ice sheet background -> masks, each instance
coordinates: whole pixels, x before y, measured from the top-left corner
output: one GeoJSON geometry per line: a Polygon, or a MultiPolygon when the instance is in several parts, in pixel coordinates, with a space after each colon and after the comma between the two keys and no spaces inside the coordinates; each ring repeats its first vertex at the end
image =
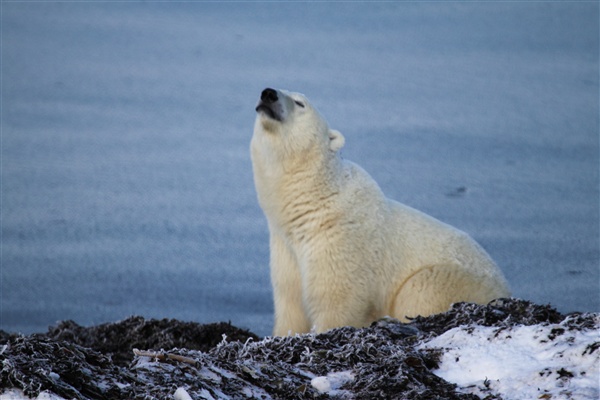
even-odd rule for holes
{"type": "Polygon", "coordinates": [[[599,311],[599,185],[598,2],[409,3],[227,3],[3,2],[1,6],[2,97],[1,126],[1,268],[0,329],[25,332],[43,331],[57,320],[72,319],[83,325],[111,321],[133,314],[208,322],[226,320],[264,335],[272,328],[272,305],[268,266],[268,230],[254,193],[248,148],[252,131],[255,102],[264,86],[303,91],[347,140],[343,155],[369,170],[388,196],[426,212],[473,235],[502,267],[516,296],[556,306],[560,311],[599,311]]]}

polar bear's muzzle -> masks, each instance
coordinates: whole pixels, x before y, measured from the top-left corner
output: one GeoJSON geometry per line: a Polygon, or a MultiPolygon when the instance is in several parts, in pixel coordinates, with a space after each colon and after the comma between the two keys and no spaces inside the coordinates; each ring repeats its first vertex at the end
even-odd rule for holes
{"type": "Polygon", "coordinates": [[[261,113],[266,116],[277,121],[282,121],[283,111],[283,107],[281,102],[279,93],[275,89],[267,88],[262,91],[260,100],[257,105],[255,109],[257,113],[261,113]]]}

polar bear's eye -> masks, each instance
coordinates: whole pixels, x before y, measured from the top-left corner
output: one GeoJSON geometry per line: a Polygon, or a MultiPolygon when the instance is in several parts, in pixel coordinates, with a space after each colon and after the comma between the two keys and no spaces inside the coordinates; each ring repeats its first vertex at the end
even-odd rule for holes
{"type": "Polygon", "coordinates": [[[302,108],[306,107],[305,106],[303,103],[297,100],[294,100],[295,104],[301,107],[302,108]]]}

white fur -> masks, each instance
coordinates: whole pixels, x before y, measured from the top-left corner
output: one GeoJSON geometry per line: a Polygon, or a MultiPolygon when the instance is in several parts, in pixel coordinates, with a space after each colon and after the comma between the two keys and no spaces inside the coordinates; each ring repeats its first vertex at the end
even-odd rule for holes
{"type": "Polygon", "coordinates": [[[338,152],[345,142],[341,133],[329,129],[326,122],[302,95],[279,90],[277,105],[281,120],[275,120],[259,110],[256,120],[251,145],[254,178],[259,202],[267,218],[270,232],[270,260],[275,308],[274,336],[306,332],[312,329],[321,332],[336,327],[349,325],[360,327],[386,315],[402,319],[445,311],[455,301],[486,303],[494,298],[510,296],[508,286],[501,272],[483,249],[466,234],[416,210],[386,198],[374,180],[358,165],[341,159],[338,152]],[[303,102],[304,107],[296,106],[295,101],[303,102]]]}

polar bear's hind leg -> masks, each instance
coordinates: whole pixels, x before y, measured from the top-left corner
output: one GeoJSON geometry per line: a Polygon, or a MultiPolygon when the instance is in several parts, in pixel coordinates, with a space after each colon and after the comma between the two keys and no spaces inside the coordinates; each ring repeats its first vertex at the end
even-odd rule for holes
{"type": "Polygon", "coordinates": [[[505,286],[498,287],[498,281],[495,277],[471,271],[460,265],[436,265],[422,268],[403,283],[397,293],[392,305],[391,315],[404,322],[417,316],[426,316],[447,311],[452,304],[458,302],[469,302],[485,304],[497,298],[510,296],[509,290],[505,286]]]}

